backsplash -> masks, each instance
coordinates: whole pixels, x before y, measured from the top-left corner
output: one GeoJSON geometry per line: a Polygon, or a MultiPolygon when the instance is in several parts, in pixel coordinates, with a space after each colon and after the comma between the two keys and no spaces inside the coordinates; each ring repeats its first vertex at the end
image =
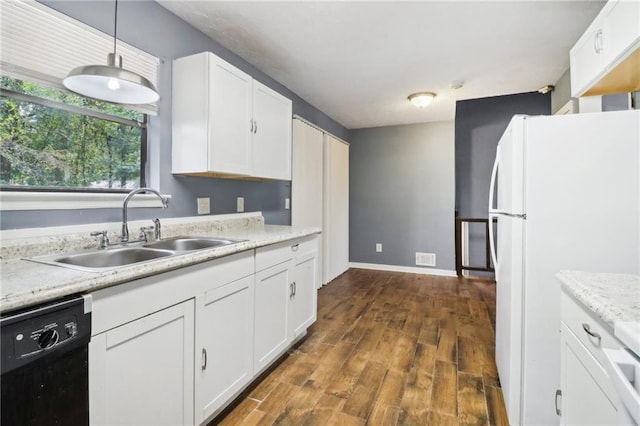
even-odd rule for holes
{"type": "MultiPolygon", "coordinates": [[[[86,225],[32,229],[21,232],[16,230],[10,231],[4,231],[0,233],[0,259],[4,260],[60,253],[66,253],[99,248],[99,238],[91,236],[86,225]]],[[[260,229],[264,227],[264,218],[260,212],[246,214],[175,218],[167,219],[162,222],[162,238],[184,235],[196,236],[200,234],[208,234],[214,231],[226,233],[243,230],[260,229]]],[[[120,242],[121,223],[114,222],[109,224],[90,225],[92,232],[98,229],[107,231],[111,243],[116,244],[120,242]]],[[[142,226],[148,225],[149,220],[129,221],[129,227],[132,238],[137,238],[137,229],[142,226]]],[[[152,231],[148,235],[151,239],[152,231]]]]}

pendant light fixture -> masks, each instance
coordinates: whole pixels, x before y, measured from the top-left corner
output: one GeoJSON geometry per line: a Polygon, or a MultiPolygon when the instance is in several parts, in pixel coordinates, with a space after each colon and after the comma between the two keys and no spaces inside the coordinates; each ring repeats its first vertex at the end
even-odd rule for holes
{"type": "Polygon", "coordinates": [[[435,93],[431,92],[418,92],[420,93],[415,93],[408,96],[408,98],[411,102],[411,103],[417,107],[422,108],[426,107],[431,104],[436,95],[435,93]]]}
{"type": "Polygon", "coordinates": [[[63,84],[67,89],[87,97],[120,104],[147,104],[156,102],[160,97],[153,84],[146,78],[140,75],[122,68],[122,57],[116,54],[118,0],[115,0],[113,53],[109,53],[107,57],[107,65],[88,65],[75,68],[63,79],[63,84]]]}

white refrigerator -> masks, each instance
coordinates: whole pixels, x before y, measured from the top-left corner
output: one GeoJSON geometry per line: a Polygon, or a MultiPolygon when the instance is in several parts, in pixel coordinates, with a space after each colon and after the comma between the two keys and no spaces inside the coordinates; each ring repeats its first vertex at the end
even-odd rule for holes
{"type": "Polygon", "coordinates": [[[491,180],[489,218],[497,218],[496,233],[490,225],[491,252],[496,273],[496,363],[509,420],[512,425],[553,425],[561,422],[555,408],[556,392],[560,386],[560,284],[554,277],[559,270],[576,270],[640,274],[640,111],[628,111],[552,116],[514,116],[499,142],[491,180]]]}

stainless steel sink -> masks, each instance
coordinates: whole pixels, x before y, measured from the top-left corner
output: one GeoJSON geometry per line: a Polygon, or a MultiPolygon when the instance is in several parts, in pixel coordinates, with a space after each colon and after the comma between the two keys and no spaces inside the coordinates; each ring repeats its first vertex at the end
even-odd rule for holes
{"type": "Polygon", "coordinates": [[[169,256],[176,255],[174,251],[137,247],[123,247],[84,253],[66,255],[48,256],[26,259],[32,261],[86,271],[96,272],[108,270],[137,263],[145,262],[169,256]]]}
{"type": "Polygon", "coordinates": [[[82,253],[63,255],[53,255],[36,257],[25,259],[31,261],[73,269],[92,272],[101,272],[119,268],[124,266],[146,262],[162,258],[183,254],[192,251],[226,246],[244,241],[240,240],[209,237],[198,237],[180,236],[147,243],[142,246],[128,247],[115,247],[82,253]]]}
{"type": "Polygon", "coordinates": [[[239,240],[219,238],[209,237],[196,237],[180,236],[144,244],[144,247],[157,249],[161,249],[179,251],[191,251],[225,246],[245,241],[243,240],[239,240]]]}

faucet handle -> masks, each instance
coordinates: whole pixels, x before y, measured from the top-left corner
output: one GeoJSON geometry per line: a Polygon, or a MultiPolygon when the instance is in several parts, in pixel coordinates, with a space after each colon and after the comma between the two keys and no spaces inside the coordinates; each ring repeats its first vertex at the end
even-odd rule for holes
{"type": "Polygon", "coordinates": [[[104,231],[95,231],[90,233],[90,236],[100,236],[100,249],[104,249],[108,247],[110,243],[108,236],[108,234],[106,230],[102,230],[104,231]]]}
{"type": "Polygon", "coordinates": [[[144,226],[139,228],[139,235],[138,239],[143,241],[146,242],[148,241],[146,232],[150,230],[154,230],[156,228],[153,226],[144,226]]]}
{"type": "Polygon", "coordinates": [[[154,228],[154,236],[155,240],[160,240],[161,238],[161,225],[160,220],[159,218],[155,218],[154,220],[153,218],[154,228]]]}

